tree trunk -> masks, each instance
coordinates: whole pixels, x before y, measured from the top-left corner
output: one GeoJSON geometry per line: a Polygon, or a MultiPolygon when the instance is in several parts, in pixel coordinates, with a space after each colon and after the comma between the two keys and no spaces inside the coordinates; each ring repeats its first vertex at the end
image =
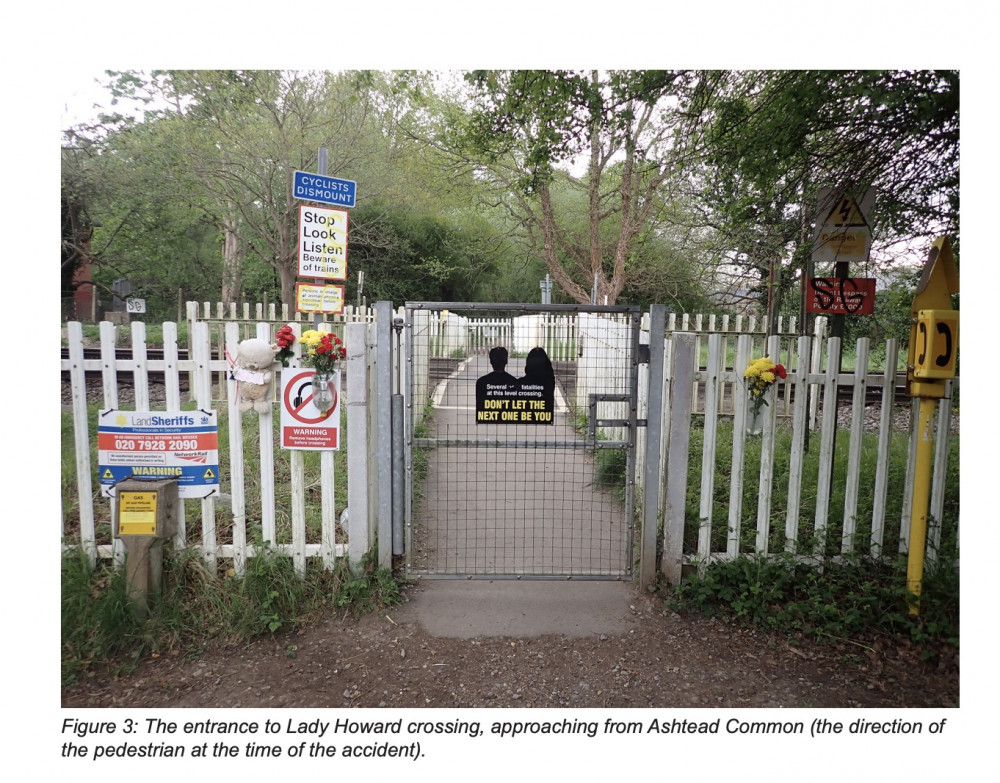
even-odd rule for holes
{"type": "Polygon", "coordinates": [[[239,239],[231,222],[227,219],[223,227],[224,238],[223,251],[222,300],[226,306],[239,300],[242,282],[242,270],[243,254],[239,239]]]}
{"type": "Polygon", "coordinates": [[[285,263],[280,265],[279,272],[281,287],[281,292],[282,302],[288,305],[289,312],[295,312],[295,287],[297,279],[297,264],[291,264],[285,263]]]}

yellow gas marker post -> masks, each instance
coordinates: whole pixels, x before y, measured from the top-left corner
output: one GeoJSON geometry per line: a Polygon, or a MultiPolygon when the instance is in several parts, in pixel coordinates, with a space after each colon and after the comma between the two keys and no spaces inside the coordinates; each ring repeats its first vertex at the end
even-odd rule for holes
{"type": "Polygon", "coordinates": [[[147,618],[149,609],[149,596],[160,591],[162,572],[162,558],[163,542],[176,533],[176,511],[178,496],[178,487],[176,479],[150,481],[135,479],[126,479],[117,485],[117,513],[114,526],[115,537],[121,540],[126,552],[125,566],[129,597],[133,601],[137,616],[142,622],[147,618]]]}
{"type": "Polygon", "coordinates": [[[910,615],[918,615],[926,546],[928,509],[933,457],[933,416],[938,400],[944,398],[946,380],[954,378],[958,343],[958,311],[952,308],[951,296],[959,291],[958,273],[949,240],[944,236],[933,242],[912,304],[907,369],[910,396],[920,398],[917,426],[918,432],[912,501],[907,568],[907,587],[913,597],[910,603],[910,615]]]}

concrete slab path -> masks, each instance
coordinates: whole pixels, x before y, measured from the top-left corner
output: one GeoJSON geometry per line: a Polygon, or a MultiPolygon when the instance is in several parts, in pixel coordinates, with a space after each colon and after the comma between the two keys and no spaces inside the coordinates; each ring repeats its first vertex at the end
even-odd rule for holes
{"type": "Polygon", "coordinates": [[[393,613],[398,620],[415,623],[432,636],[454,638],[503,637],[527,638],[550,634],[578,637],[624,633],[636,596],[636,587],[631,583],[612,581],[560,581],[468,580],[424,580],[410,592],[409,601],[393,613]]]}

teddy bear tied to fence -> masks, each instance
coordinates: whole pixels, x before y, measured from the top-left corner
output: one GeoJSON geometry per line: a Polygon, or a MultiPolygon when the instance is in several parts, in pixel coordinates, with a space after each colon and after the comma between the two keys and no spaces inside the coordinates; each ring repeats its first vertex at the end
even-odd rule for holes
{"type": "Polygon", "coordinates": [[[239,343],[233,375],[239,386],[239,409],[244,412],[252,410],[262,414],[270,409],[270,386],[273,375],[270,369],[275,360],[277,346],[258,338],[250,338],[239,343]]]}

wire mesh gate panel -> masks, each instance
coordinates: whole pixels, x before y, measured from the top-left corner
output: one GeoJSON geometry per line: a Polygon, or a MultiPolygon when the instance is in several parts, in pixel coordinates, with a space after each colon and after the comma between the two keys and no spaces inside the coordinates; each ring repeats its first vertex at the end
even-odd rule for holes
{"type": "Polygon", "coordinates": [[[407,572],[416,577],[630,579],[632,560],[639,328],[638,308],[543,305],[407,303],[404,322],[405,388],[405,543],[407,572]]]}

